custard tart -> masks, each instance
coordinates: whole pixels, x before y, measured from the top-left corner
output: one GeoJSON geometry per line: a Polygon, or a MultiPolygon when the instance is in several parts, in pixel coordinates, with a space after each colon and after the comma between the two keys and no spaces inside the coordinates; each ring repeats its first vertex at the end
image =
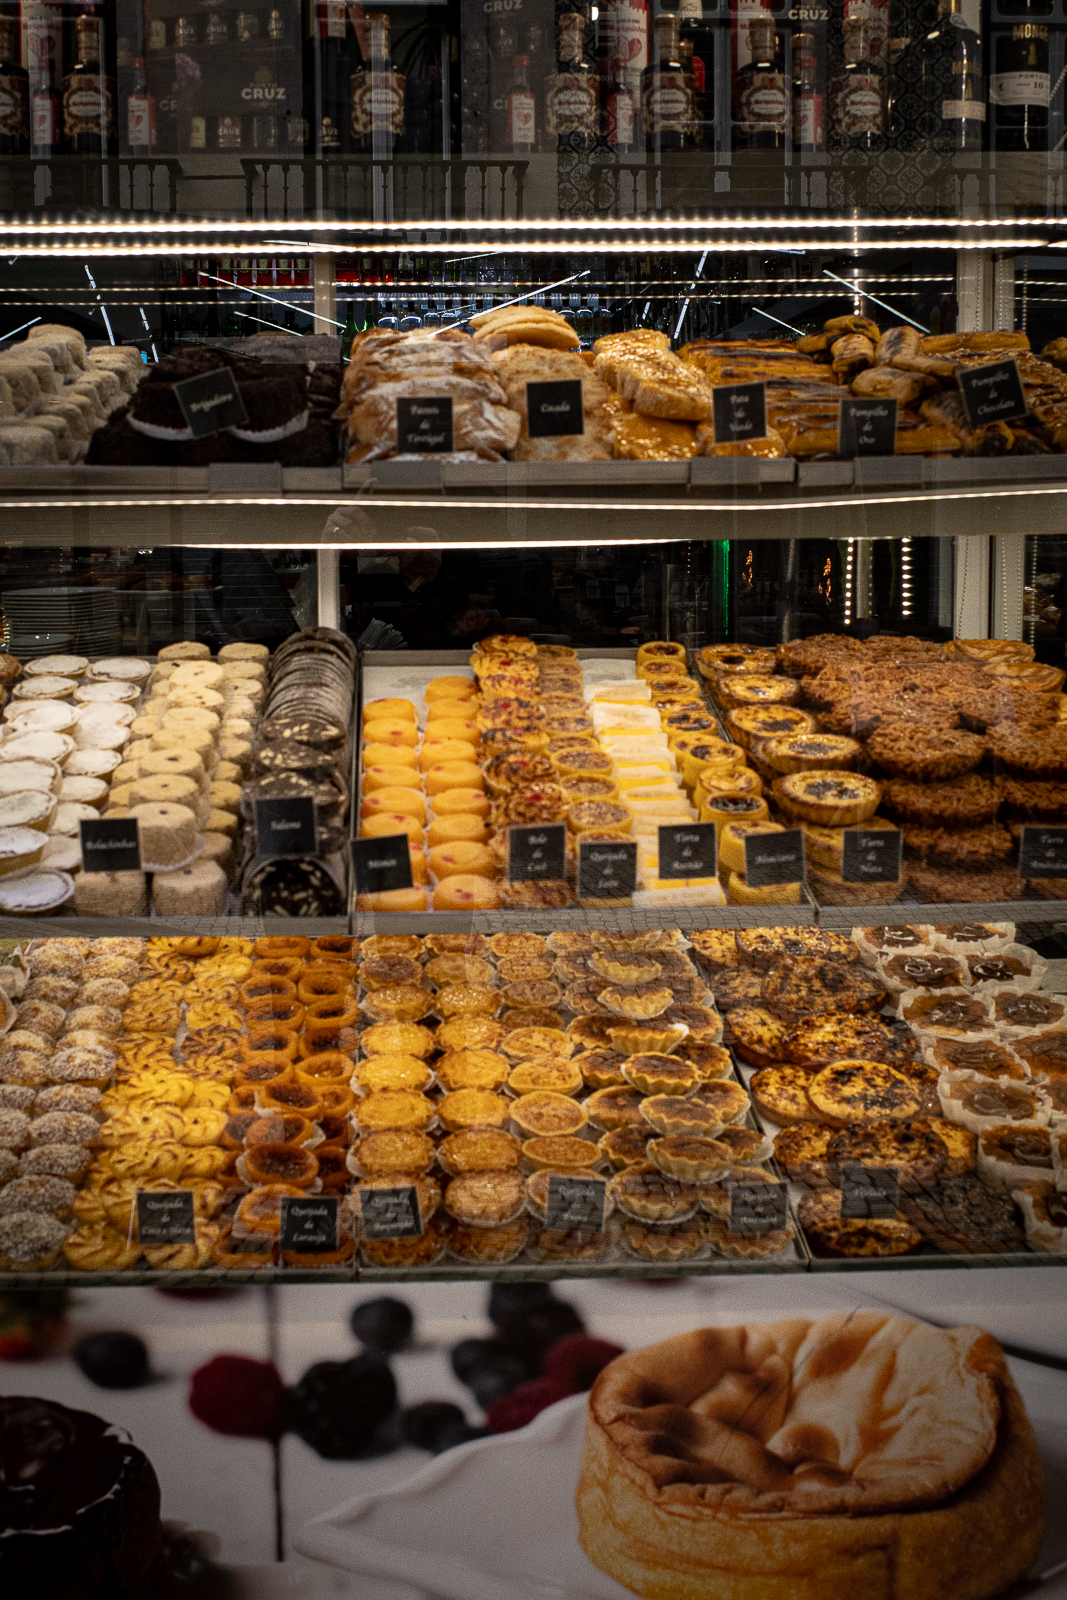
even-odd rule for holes
{"type": "Polygon", "coordinates": [[[635,1163],[647,1162],[647,1144],[655,1136],[653,1128],[642,1120],[638,1122],[616,1128],[602,1135],[597,1146],[606,1157],[614,1170],[620,1170],[635,1163]]]}
{"type": "Polygon", "coordinates": [[[687,1097],[658,1095],[644,1098],[640,1103],[640,1114],[660,1135],[691,1134],[699,1137],[714,1138],[726,1120],[719,1109],[698,1100],[695,1096],[687,1097]]]}
{"type": "Polygon", "coordinates": [[[882,786],[874,780],[860,774],[838,771],[818,770],[791,773],[774,781],[773,790],[779,809],[792,820],[834,827],[843,827],[864,822],[874,814],[881,798],[882,786]]]}
{"type": "Polygon", "coordinates": [[[701,1077],[695,1065],[679,1055],[657,1054],[641,1054],[624,1059],[621,1070],[624,1080],[645,1095],[663,1094],[684,1095],[697,1086],[701,1077]]]}
{"type": "Polygon", "coordinates": [[[719,1010],[728,1014],[738,1007],[749,1005],[759,1005],[762,996],[763,972],[747,964],[743,966],[721,968],[712,973],[710,980],[711,990],[719,1010]]]}
{"type": "Polygon", "coordinates": [[[433,1141],[424,1133],[401,1129],[386,1129],[364,1135],[353,1147],[352,1158],[366,1177],[377,1177],[392,1173],[420,1173],[426,1171],[433,1163],[435,1152],[433,1141]]]}
{"type": "Polygon", "coordinates": [[[815,1116],[831,1128],[842,1128],[857,1124],[888,1119],[904,1122],[920,1113],[920,1100],[916,1087],[901,1073],[883,1064],[855,1060],[836,1063],[820,1071],[808,1082],[808,1096],[815,1116]]]}
{"type": "Polygon", "coordinates": [[[561,1027],[562,1018],[559,1011],[549,1007],[533,1006],[523,1007],[505,1010],[500,1019],[506,1033],[529,1027],[540,1027],[554,1029],[561,1027]]]}
{"type": "Polygon", "coordinates": [[[806,1090],[812,1076],[806,1069],[793,1065],[781,1065],[762,1069],[755,1073],[748,1086],[755,1108],[780,1127],[794,1126],[811,1120],[813,1109],[806,1090]]]}
{"type": "Polygon", "coordinates": [[[364,938],[359,947],[359,954],[362,959],[395,956],[405,956],[417,958],[422,954],[423,940],[418,935],[408,934],[378,935],[364,938]]]}
{"type": "Polygon", "coordinates": [[[438,1048],[448,1051],[471,1049],[496,1049],[508,1030],[502,1023],[492,1017],[475,1015],[471,1016],[457,1016],[441,1023],[431,1038],[431,1050],[435,1039],[438,1048]]]}
{"type": "Polygon", "coordinates": [[[942,1175],[946,1161],[947,1148],[933,1133],[934,1125],[924,1118],[903,1124],[884,1119],[860,1126],[847,1128],[832,1135],[827,1147],[827,1166],[833,1183],[840,1184],[845,1167],[856,1164],[869,1169],[890,1169],[895,1170],[901,1190],[918,1190],[935,1181],[942,1175]]]}
{"type": "Polygon", "coordinates": [[[947,1121],[942,1117],[937,1117],[921,1124],[928,1127],[945,1151],[945,1159],[939,1171],[940,1179],[975,1171],[977,1155],[977,1134],[957,1123],[947,1121]]]}
{"type": "Polygon", "coordinates": [[[510,1110],[511,1120],[528,1136],[574,1135],[589,1119],[589,1112],[569,1096],[542,1090],[525,1094],[511,1103],[510,1110]]]}
{"type": "Polygon", "coordinates": [[[508,1087],[515,1096],[525,1096],[536,1091],[546,1091],[567,1096],[577,1095],[584,1088],[585,1080],[577,1062],[556,1057],[546,1057],[525,1062],[511,1070],[507,1078],[508,1087]]]}
{"type": "Polygon", "coordinates": [[[688,1029],[685,1024],[669,1022],[662,1018],[657,1021],[644,1023],[634,1022],[623,1024],[609,1025],[606,1031],[611,1047],[628,1056],[644,1053],[672,1053],[687,1035],[688,1029]]]}
{"type": "Polygon", "coordinates": [[[658,980],[663,970],[648,952],[631,952],[608,949],[597,949],[588,958],[588,968],[592,972],[611,982],[626,985],[640,984],[658,980]]]}
{"type": "Polygon", "coordinates": [[[537,1027],[525,1027],[508,1032],[501,1040],[500,1049],[509,1060],[518,1062],[548,1056],[567,1058],[574,1054],[579,1042],[571,1033],[562,1030],[537,1027]]]}
{"type": "Polygon", "coordinates": [[[392,1128],[425,1131],[432,1123],[435,1113],[435,1105],[422,1094],[408,1090],[382,1090],[367,1094],[357,1103],[356,1114],[361,1131],[366,1132],[392,1128]]]}
{"type": "Polygon", "coordinates": [[[434,999],[432,1008],[445,1020],[462,1016],[493,1016],[500,1006],[501,997],[498,991],[485,986],[467,983],[454,983],[440,990],[434,999]]]}
{"type": "Polygon", "coordinates": [[[634,1125],[644,1128],[648,1126],[642,1118],[641,1109],[644,1098],[639,1091],[630,1087],[601,1089],[591,1094],[583,1104],[590,1120],[608,1132],[634,1125]]]}
{"type": "Polygon", "coordinates": [[[625,1086],[626,1081],[622,1073],[622,1065],[628,1059],[620,1053],[608,1048],[586,1050],[572,1059],[572,1063],[580,1072],[584,1083],[591,1089],[625,1086]]]}
{"type": "Polygon", "coordinates": [[[861,966],[821,958],[799,957],[779,965],[767,973],[762,984],[762,1002],[779,1017],[791,1023],[803,1017],[831,1011],[872,1012],[879,1010],[886,997],[885,987],[861,966]]]}
{"type": "Polygon", "coordinates": [[[381,988],[365,993],[361,1002],[361,1009],[377,1023],[398,1022],[414,1023],[434,1009],[434,997],[427,991],[413,984],[400,984],[381,988]]]}
{"type": "Polygon", "coordinates": [[[365,1055],[384,1054],[400,1054],[425,1059],[434,1051],[434,1036],[429,1029],[410,1023],[382,1023],[363,1029],[360,1034],[360,1047],[365,1055]]]}
{"type": "Polygon", "coordinates": [[[609,1182],[609,1193],[617,1207],[627,1215],[646,1222],[672,1223],[684,1220],[693,1215],[697,1208],[699,1196],[695,1185],[670,1176],[649,1161],[627,1167],[609,1182]]]}
{"type": "Polygon", "coordinates": [[[724,1144],[731,1152],[735,1161],[746,1163],[757,1163],[769,1159],[773,1153],[773,1141],[769,1135],[745,1125],[732,1123],[723,1127],[715,1137],[718,1142],[724,1144]]]}
{"type": "Polygon", "coordinates": [[[436,1109],[443,1126],[451,1132],[466,1128],[485,1127],[503,1127],[510,1115],[512,1104],[503,1096],[484,1089],[463,1089],[446,1094],[438,1103],[436,1109]]]}
{"type": "MultiPolygon", "coordinates": [[[[687,1030],[686,1041],[699,1045],[708,1044],[717,1046],[722,1040],[724,1028],[723,1019],[719,1012],[708,1006],[690,1001],[676,1001],[657,1019],[662,1025],[673,1024],[684,1026],[687,1030]]],[[[707,996],[702,984],[697,991],[702,995],[707,996]]]]}
{"type": "Polygon", "coordinates": [[[529,1221],[521,1215],[506,1224],[495,1226],[475,1226],[449,1221],[446,1234],[448,1252],[458,1259],[469,1263],[488,1266],[505,1264],[515,1258],[526,1245],[529,1234],[529,1221]]]}
{"type": "Polygon", "coordinates": [[[689,1184],[697,1184],[717,1181],[735,1164],[736,1159],[727,1146],[716,1140],[686,1135],[674,1135],[650,1139],[647,1146],[647,1161],[665,1174],[689,1184]]]}
{"type": "Polygon", "coordinates": [[[628,1217],[621,1222],[620,1237],[626,1248],[639,1259],[659,1264],[672,1264],[691,1259],[704,1249],[706,1241],[704,1230],[697,1218],[679,1224],[664,1226],[642,1223],[628,1217]]]}
{"type": "Polygon", "coordinates": [[[729,1051],[719,1044],[695,1042],[688,1036],[676,1053],[696,1067],[700,1080],[711,1081],[729,1076],[732,1070],[732,1063],[729,1051]]]}
{"type": "MultiPolygon", "coordinates": [[[[575,1048],[580,1048],[584,1051],[592,1049],[612,1049],[608,1031],[618,1026],[618,1020],[606,1014],[582,1014],[574,1017],[566,1027],[566,1032],[575,1042],[575,1048]]],[[[613,1053],[623,1056],[627,1053],[618,1050],[613,1053]]]]}
{"type": "Polygon", "coordinates": [[[737,1007],[729,1013],[729,1025],[730,1039],[735,1052],[740,1059],[753,1066],[762,1067],[772,1066],[785,1059],[786,1027],[769,1009],[757,1005],[737,1007]]]}
{"type": "Polygon", "coordinates": [[[812,1121],[798,1124],[784,1129],[776,1135],[774,1142],[774,1155],[790,1180],[814,1189],[823,1189],[832,1186],[828,1162],[828,1153],[832,1132],[823,1124],[812,1121]]]}
{"type": "Polygon", "coordinates": [[[437,1157],[443,1170],[453,1176],[495,1169],[518,1168],[522,1152],[521,1144],[514,1136],[501,1128],[487,1127],[473,1127],[450,1134],[437,1146],[437,1157]]]}
{"type": "Polygon", "coordinates": [[[362,1090],[368,1092],[384,1089],[407,1089],[422,1092],[431,1084],[432,1075],[425,1062],[415,1057],[399,1055],[371,1056],[357,1063],[352,1075],[362,1090]]]}
{"type": "Polygon", "coordinates": [[[725,1258],[735,1260],[753,1260],[781,1255],[788,1247],[796,1235],[791,1222],[785,1229],[768,1231],[764,1233],[734,1233],[729,1230],[728,1221],[709,1218],[704,1221],[705,1236],[714,1251],[725,1258]]]}
{"type": "Polygon", "coordinates": [[[675,997],[672,988],[663,983],[659,974],[654,982],[629,985],[614,983],[607,984],[599,992],[599,1004],[614,1016],[635,1021],[646,1021],[660,1016],[672,1003],[675,997]]]}
{"type": "Polygon", "coordinates": [[[535,1170],[550,1168],[554,1170],[590,1171],[598,1167],[603,1160],[604,1152],[595,1144],[588,1140],[570,1135],[546,1135],[532,1137],[524,1142],[522,1148],[523,1155],[535,1170]]]}
{"type": "Polygon", "coordinates": [[[802,1019],[787,1029],[783,1043],[783,1056],[785,1060],[814,1072],[838,1060],[859,1059],[878,1061],[899,1068],[916,1059],[916,1043],[910,1028],[906,1024],[867,1014],[833,1012],[802,1019]]]}
{"type": "Polygon", "coordinates": [[[461,933],[459,934],[432,934],[425,937],[422,942],[428,954],[434,956],[455,954],[471,957],[483,957],[490,949],[490,944],[486,936],[478,933],[461,933]]]}
{"type": "Polygon", "coordinates": [[[437,1061],[435,1069],[441,1084],[448,1091],[467,1089],[499,1089],[506,1082],[510,1067],[508,1059],[496,1051],[485,1049],[463,1049],[449,1052],[437,1061]]]}
{"type": "Polygon", "coordinates": [[[527,1188],[526,1179],[514,1168],[474,1171],[453,1178],[445,1190],[444,1205],[449,1215],[462,1224],[479,1228],[499,1226],[512,1221],[520,1214],[525,1204],[527,1188]]]}
{"type": "Polygon", "coordinates": [[[492,987],[494,983],[494,970],[491,963],[479,957],[462,954],[442,954],[427,962],[424,970],[431,983],[439,989],[458,983],[470,984],[482,987],[492,987]]]}
{"type": "Polygon", "coordinates": [[[489,948],[498,959],[524,958],[533,959],[542,957],[546,949],[546,938],[540,934],[520,932],[522,933],[502,933],[491,936],[489,940],[489,948]]]}

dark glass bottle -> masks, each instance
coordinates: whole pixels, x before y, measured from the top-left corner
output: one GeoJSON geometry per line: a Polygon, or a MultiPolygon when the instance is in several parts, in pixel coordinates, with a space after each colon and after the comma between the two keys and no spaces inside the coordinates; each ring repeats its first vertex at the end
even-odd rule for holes
{"type": "Polygon", "coordinates": [[[570,10],[557,19],[559,68],[549,81],[546,99],[546,133],[554,135],[558,149],[587,153],[596,148],[599,130],[598,81],[594,67],[585,53],[585,16],[570,10]]]}
{"type": "Polygon", "coordinates": [[[691,47],[693,87],[693,137],[695,147],[712,151],[715,146],[714,115],[714,27],[705,21],[700,0],[681,0],[680,27],[680,42],[683,47],[691,47]]]}
{"type": "Polygon", "coordinates": [[[31,140],[32,154],[37,157],[48,157],[59,153],[62,145],[62,99],[55,84],[52,65],[49,61],[42,67],[40,80],[32,95],[31,118],[31,140]]]}
{"type": "Polygon", "coordinates": [[[986,111],[983,77],[981,37],[961,13],[961,0],[939,0],[935,25],[927,32],[916,31],[895,61],[891,139],[898,148],[911,150],[924,148],[943,153],[981,150],[984,144],[986,111]]]}
{"type": "Polygon", "coordinates": [[[1047,151],[1050,89],[1048,27],[1040,23],[1027,20],[997,34],[994,41],[994,65],[989,85],[990,127],[990,147],[1002,151],[1047,151]]]}
{"type": "Polygon", "coordinates": [[[733,145],[735,149],[784,150],[789,113],[789,83],[785,75],[781,42],[775,30],[774,19],[769,11],[765,11],[752,20],[749,29],[750,60],[738,70],[734,78],[733,109],[733,145]]]}
{"type": "Polygon", "coordinates": [[[346,8],[342,0],[315,0],[311,13],[311,34],[304,56],[304,92],[309,153],[317,155],[337,155],[346,148],[349,124],[348,100],[351,72],[346,8]]]}
{"type": "Polygon", "coordinates": [[[16,43],[16,25],[13,17],[0,18],[0,153],[12,155],[28,154],[30,145],[29,75],[27,69],[19,64],[16,43]]]}
{"type": "Polygon", "coordinates": [[[80,16],[76,23],[76,62],[64,79],[63,92],[64,138],[69,152],[81,154],[114,154],[116,141],[115,85],[103,64],[100,17],[80,16]]]}
{"type": "Polygon", "coordinates": [[[824,114],[824,97],[819,77],[815,35],[804,32],[793,37],[793,148],[804,153],[817,153],[825,148],[824,114]]]}
{"type": "Polygon", "coordinates": [[[872,57],[868,26],[865,20],[853,18],[844,21],[841,69],[832,89],[829,148],[840,151],[848,150],[881,151],[886,146],[886,99],[884,71],[872,57]]]}
{"type": "Polygon", "coordinates": [[[350,130],[353,150],[372,154],[379,159],[390,159],[404,132],[405,100],[405,78],[392,64],[390,52],[390,19],[386,13],[367,13],[367,42],[363,63],[352,73],[350,83],[350,130]]]}
{"type": "Polygon", "coordinates": [[[677,14],[665,11],[656,16],[653,23],[654,37],[653,57],[642,76],[642,112],[646,149],[651,152],[682,151],[692,148],[692,79],[687,77],[680,50],[680,20],[677,14]]]}
{"type": "Polygon", "coordinates": [[[529,58],[524,55],[516,55],[513,61],[513,73],[506,99],[507,125],[507,148],[511,153],[522,156],[530,154],[536,147],[536,99],[529,82],[529,58]]]}
{"type": "Polygon", "coordinates": [[[622,157],[632,154],[636,139],[634,101],[627,77],[627,59],[617,55],[611,63],[612,70],[606,98],[605,143],[610,150],[622,157]]]}
{"type": "Polygon", "coordinates": [[[509,148],[508,98],[510,91],[514,60],[519,48],[515,26],[507,14],[493,17],[489,30],[489,91],[490,99],[489,116],[490,150],[504,151],[509,148]]]}
{"type": "Polygon", "coordinates": [[[157,139],[155,98],[148,86],[145,59],[139,56],[133,63],[133,83],[127,99],[127,144],[131,155],[148,154],[156,148],[157,139]]]}

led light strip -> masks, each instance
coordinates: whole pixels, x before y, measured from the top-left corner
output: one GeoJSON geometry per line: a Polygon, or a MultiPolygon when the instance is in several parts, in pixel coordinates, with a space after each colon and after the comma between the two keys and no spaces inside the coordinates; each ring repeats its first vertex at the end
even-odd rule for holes
{"type": "MultiPolygon", "coordinates": [[[[801,231],[842,229],[851,233],[858,227],[880,230],[930,227],[934,219],[927,217],[821,217],[799,218],[783,213],[768,217],[725,216],[640,219],[422,219],[394,222],[362,220],[300,222],[299,230],[307,233],[366,232],[404,237],[415,253],[424,253],[432,243],[409,239],[410,232],[420,231],[464,233],[471,230],[512,235],[525,230],[566,234],[583,231],[642,233],[695,232],[708,229],[762,231],[785,227],[801,231]]],[[[64,234],[76,229],[81,235],[170,236],[194,232],[227,231],[252,237],[277,229],[278,223],[267,220],[256,222],[204,218],[177,222],[85,222],[80,220],[39,222],[10,219],[5,225],[8,236],[30,233],[40,236],[64,234]]],[[[967,230],[1050,227],[1067,229],[1067,220],[1039,217],[961,218],[945,222],[946,229],[967,230]]],[[[312,248],[310,242],[285,241],[284,249],[312,248]]],[[[487,252],[500,246],[485,245],[487,252]]]]}
{"type": "MultiPolygon", "coordinates": [[[[608,254],[619,251],[654,250],[656,254],[692,254],[696,248],[723,255],[754,250],[787,253],[806,253],[821,249],[841,249],[842,239],[711,239],[705,236],[688,241],[625,239],[568,240],[568,255],[608,254]]],[[[94,257],[110,259],[204,253],[209,255],[242,250],[241,244],[200,239],[184,241],[179,251],[173,244],[122,246],[80,239],[68,244],[18,246],[23,257],[60,259],[94,257]]],[[[977,238],[919,238],[846,241],[850,253],[928,250],[953,251],[999,250],[1037,250],[1049,247],[1051,240],[1041,237],[988,240],[977,238]]],[[[559,254],[559,242],[516,238],[514,247],[526,255],[559,254]]],[[[311,255],[350,254],[352,245],[324,243],[308,247],[311,255]]],[[[395,245],[360,243],[360,254],[396,255],[395,245]]],[[[419,246],[419,254],[445,255],[451,246],[434,243],[419,246]]]]}

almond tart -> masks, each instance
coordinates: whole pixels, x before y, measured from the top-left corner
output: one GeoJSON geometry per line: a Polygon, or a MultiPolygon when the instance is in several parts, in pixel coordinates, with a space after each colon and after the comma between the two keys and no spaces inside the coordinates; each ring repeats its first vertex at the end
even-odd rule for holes
{"type": "Polygon", "coordinates": [[[450,1051],[436,1062],[435,1069],[441,1085],[449,1092],[464,1089],[477,1089],[498,1090],[506,1082],[511,1065],[505,1056],[493,1050],[476,1048],[450,1051]]]}
{"type": "Polygon", "coordinates": [[[727,1146],[715,1140],[686,1135],[675,1135],[651,1139],[647,1145],[647,1160],[660,1171],[687,1184],[696,1184],[718,1181],[735,1163],[735,1158],[727,1146]]]}
{"type": "Polygon", "coordinates": [[[535,1170],[550,1168],[557,1171],[565,1170],[574,1172],[591,1171],[599,1166],[605,1157],[599,1146],[586,1139],[570,1135],[547,1135],[533,1137],[524,1142],[522,1148],[523,1156],[535,1170]]]}
{"type": "Polygon", "coordinates": [[[700,1076],[695,1065],[678,1055],[658,1054],[641,1054],[624,1059],[621,1069],[624,1080],[645,1095],[661,1094],[684,1095],[697,1086],[700,1076]]]}
{"type": "Polygon", "coordinates": [[[493,1016],[500,1007],[501,995],[492,988],[469,983],[457,983],[448,986],[438,992],[433,1003],[433,1009],[445,1020],[461,1016],[493,1016]]]}
{"type": "Polygon", "coordinates": [[[620,1237],[627,1250],[641,1260],[667,1265],[692,1259],[704,1249],[706,1241],[704,1228],[696,1217],[684,1222],[672,1225],[659,1225],[643,1223],[625,1216],[621,1222],[620,1237]]]}
{"type": "Polygon", "coordinates": [[[541,1227],[535,1229],[529,1238],[527,1249],[531,1259],[541,1262],[583,1262],[599,1260],[607,1253],[613,1241],[612,1231],[594,1232],[582,1229],[550,1229],[541,1227]]]}
{"type": "Polygon", "coordinates": [[[534,1091],[513,1101],[510,1106],[511,1120],[528,1136],[573,1135],[590,1120],[588,1109],[566,1095],[544,1091],[534,1091]]]}
{"type": "Polygon", "coordinates": [[[687,1134],[714,1139],[726,1120],[720,1110],[699,1100],[696,1096],[686,1097],[658,1095],[646,1097],[640,1101],[639,1113],[660,1135],[687,1134]]]}
{"type": "Polygon", "coordinates": [[[406,1129],[384,1129],[363,1135],[353,1147],[351,1154],[352,1167],[366,1177],[378,1177],[401,1173],[416,1174],[427,1171],[435,1158],[435,1148],[432,1140],[424,1133],[406,1129]]]}
{"type": "Polygon", "coordinates": [[[494,973],[491,963],[479,957],[463,954],[450,953],[437,956],[426,964],[424,971],[430,981],[438,989],[457,983],[465,983],[485,987],[493,987],[494,973]]]}
{"type": "Polygon", "coordinates": [[[648,1124],[642,1118],[641,1109],[644,1098],[638,1090],[628,1086],[620,1088],[610,1088],[594,1091],[583,1104],[591,1122],[609,1132],[631,1126],[646,1128],[648,1124]]]}
{"type": "Polygon", "coordinates": [[[356,1113],[361,1131],[365,1133],[392,1128],[424,1132],[431,1124],[435,1115],[435,1105],[423,1095],[413,1090],[378,1090],[366,1095],[358,1102],[356,1113]]]}
{"type": "Polygon", "coordinates": [[[479,1170],[454,1177],[445,1189],[444,1206],[449,1215],[463,1225],[480,1228],[500,1226],[514,1220],[522,1211],[526,1200],[527,1180],[514,1168],[479,1170]]]}
{"type": "Polygon", "coordinates": [[[528,1027],[559,1028],[562,1021],[559,1011],[549,1007],[525,1006],[520,1008],[507,1009],[502,1013],[501,1021],[507,1033],[528,1027]]]}
{"type": "Polygon", "coordinates": [[[809,1081],[807,1091],[810,1104],[817,1118],[834,1129],[881,1120],[906,1121],[920,1113],[920,1099],[915,1085],[901,1073],[883,1064],[856,1060],[836,1063],[822,1070],[809,1081]]]}
{"type": "Polygon", "coordinates": [[[546,1091],[567,1096],[578,1095],[586,1084],[583,1074],[575,1059],[566,1060],[556,1057],[546,1057],[525,1062],[512,1069],[507,1079],[508,1089],[517,1096],[525,1096],[537,1091],[546,1091]]]}
{"type": "Polygon", "coordinates": [[[501,1022],[491,1017],[482,1015],[452,1017],[440,1024],[435,1035],[430,1035],[432,1051],[434,1037],[439,1048],[448,1051],[467,1049],[497,1049],[508,1030],[501,1022]]]}
{"type": "Polygon", "coordinates": [[[768,1257],[780,1256],[790,1245],[795,1236],[795,1231],[791,1222],[783,1229],[773,1229],[760,1233],[735,1233],[730,1231],[728,1219],[707,1218],[704,1222],[705,1236],[716,1254],[732,1260],[755,1260],[768,1257]]]}
{"type": "MultiPolygon", "coordinates": [[[[554,1177],[572,1179],[577,1175],[574,1169],[542,1168],[531,1175],[527,1180],[527,1201],[529,1209],[536,1218],[544,1219],[547,1215],[551,1181],[554,1177]]],[[[614,1208],[614,1203],[611,1192],[611,1184],[601,1180],[604,1188],[604,1214],[605,1220],[614,1208]]],[[[597,1175],[592,1172],[581,1175],[595,1180],[597,1175]]]]}
{"type": "Polygon", "coordinates": [[[598,1147],[607,1158],[612,1168],[617,1171],[636,1163],[643,1163],[648,1160],[647,1145],[655,1135],[650,1125],[641,1120],[636,1123],[617,1128],[603,1135],[598,1142],[598,1147]]]}
{"type": "Polygon", "coordinates": [[[414,1023],[435,1009],[435,997],[425,990],[413,984],[396,984],[365,993],[361,1002],[361,1009],[377,1023],[402,1022],[414,1023]]]}
{"type": "Polygon", "coordinates": [[[812,926],[786,926],[777,928],[752,927],[735,930],[736,948],[744,960],[766,970],[781,961],[806,956],[849,962],[856,960],[858,955],[852,940],[840,933],[812,926]]]}
{"type": "Polygon", "coordinates": [[[519,1140],[501,1128],[484,1126],[468,1128],[448,1135],[437,1148],[437,1158],[444,1171],[454,1177],[476,1172],[518,1168],[522,1153],[522,1147],[519,1140]]]}
{"type": "Polygon", "coordinates": [[[696,1212],[699,1197],[696,1187],[664,1172],[650,1161],[627,1167],[609,1182],[609,1193],[617,1207],[627,1215],[646,1222],[672,1223],[685,1220],[696,1212]]]}
{"type": "Polygon", "coordinates": [[[380,1055],[369,1057],[355,1065],[352,1075],[360,1090],[367,1093],[385,1089],[403,1089],[421,1092],[431,1085],[433,1074],[424,1062],[413,1056],[397,1055],[380,1055]]]}
{"type": "Polygon", "coordinates": [[[400,1054],[424,1060],[434,1052],[434,1036],[429,1029],[410,1023],[382,1023],[365,1028],[360,1032],[359,1045],[364,1055],[387,1054],[400,1054]]]}
{"type": "Polygon", "coordinates": [[[708,1215],[725,1222],[729,1222],[733,1202],[732,1197],[733,1187],[738,1184],[747,1186],[753,1184],[776,1185],[780,1182],[778,1178],[759,1167],[749,1166],[735,1162],[726,1174],[715,1180],[702,1182],[699,1187],[701,1209],[708,1215]]]}

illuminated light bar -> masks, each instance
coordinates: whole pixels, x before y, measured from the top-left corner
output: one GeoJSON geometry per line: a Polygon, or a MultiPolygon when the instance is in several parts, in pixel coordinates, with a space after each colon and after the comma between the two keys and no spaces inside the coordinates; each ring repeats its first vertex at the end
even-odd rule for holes
{"type": "MultiPolygon", "coordinates": [[[[566,247],[568,255],[604,254],[619,250],[655,249],[657,254],[691,254],[698,248],[721,254],[743,253],[755,249],[772,252],[803,253],[820,249],[841,249],[842,239],[715,239],[705,236],[687,241],[651,240],[641,236],[623,239],[568,240],[566,247]]],[[[246,248],[239,243],[200,239],[185,240],[178,249],[174,243],[142,244],[127,247],[82,239],[66,244],[6,244],[4,249],[15,249],[24,257],[64,259],[144,257],[205,253],[230,253],[246,248]]],[[[980,239],[912,238],[905,240],[847,240],[851,253],[932,250],[974,251],[991,249],[991,242],[980,239]]],[[[513,233],[513,247],[528,255],[559,254],[560,243],[549,240],[526,240],[513,233]]],[[[1052,241],[1042,237],[1022,237],[995,240],[997,250],[1037,250],[1047,248],[1052,241]]],[[[309,255],[346,254],[353,250],[353,244],[317,244],[308,246],[309,255]]],[[[396,245],[361,242],[358,247],[360,254],[396,255],[396,245]]],[[[445,255],[453,246],[438,242],[419,243],[420,255],[445,255]]]]}

